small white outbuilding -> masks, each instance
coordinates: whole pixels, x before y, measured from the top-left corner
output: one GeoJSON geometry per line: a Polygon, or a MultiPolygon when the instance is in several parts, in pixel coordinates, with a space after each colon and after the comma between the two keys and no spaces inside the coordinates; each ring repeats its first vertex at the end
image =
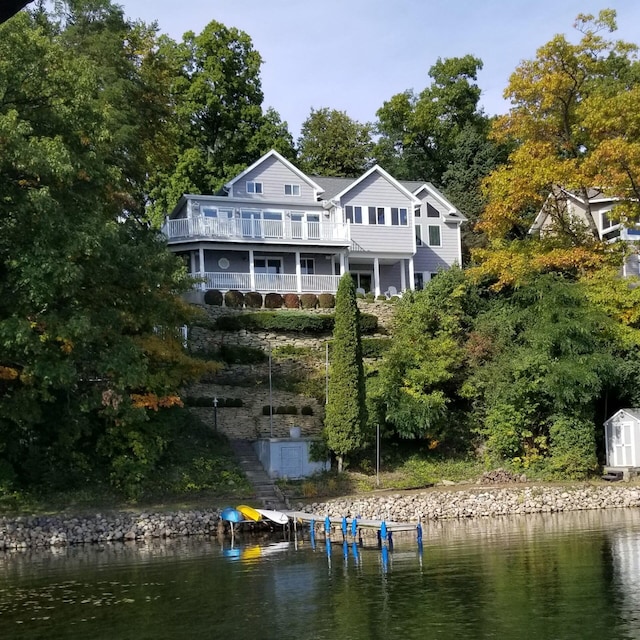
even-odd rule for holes
{"type": "Polygon", "coordinates": [[[621,469],[640,468],[640,408],[622,408],[604,422],[605,430],[606,460],[607,467],[621,469]]]}

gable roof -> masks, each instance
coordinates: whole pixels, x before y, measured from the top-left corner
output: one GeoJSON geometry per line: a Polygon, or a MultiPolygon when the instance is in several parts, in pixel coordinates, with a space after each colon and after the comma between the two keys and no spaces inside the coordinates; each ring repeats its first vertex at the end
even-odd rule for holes
{"type": "Polygon", "coordinates": [[[404,194],[415,204],[421,204],[418,198],[400,182],[394,178],[378,165],[374,165],[357,179],[353,180],[341,190],[341,191],[334,195],[334,199],[339,199],[341,198],[352,189],[374,173],[377,173],[404,194]]]}
{"type": "Polygon", "coordinates": [[[323,191],[322,187],[315,182],[308,176],[280,154],[276,150],[272,149],[243,171],[225,184],[225,188],[231,190],[233,185],[254,169],[273,156],[290,170],[296,174],[300,179],[304,181],[313,189],[318,193],[323,191]]]}
{"type": "Polygon", "coordinates": [[[617,417],[624,413],[637,420],[640,421],[640,408],[624,408],[619,410],[605,421],[605,424],[608,423],[617,417]]]}
{"type": "Polygon", "coordinates": [[[424,190],[430,195],[446,209],[445,213],[445,217],[451,220],[462,222],[468,221],[467,220],[466,216],[459,211],[455,205],[448,200],[431,182],[409,181],[401,181],[401,183],[411,190],[416,197],[420,192],[424,190]]]}

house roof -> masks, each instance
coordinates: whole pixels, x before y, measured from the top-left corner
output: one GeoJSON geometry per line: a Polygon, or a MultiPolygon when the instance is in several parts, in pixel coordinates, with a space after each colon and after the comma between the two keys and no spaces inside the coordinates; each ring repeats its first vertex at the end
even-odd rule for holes
{"type": "Polygon", "coordinates": [[[411,200],[416,204],[420,204],[419,199],[413,194],[407,188],[378,165],[374,165],[357,179],[353,180],[334,196],[335,200],[340,198],[366,179],[373,173],[377,173],[393,185],[407,196],[411,200]]]}
{"type": "Polygon", "coordinates": [[[445,216],[446,218],[460,222],[467,221],[467,218],[430,182],[410,181],[402,181],[400,182],[416,196],[423,190],[428,193],[446,209],[445,216]]]}
{"type": "Polygon", "coordinates": [[[604,422],[608,423],[616,417],[623,413],[628,415],[639,421],[640,421],[640,408],[624,408],[619,410],[604,422]]]}
{"type": "Polygon", "coordinates": [[[323,199],[329,200],[342,191],[349,185],[354,182],[355,178],[315,176],[309,176],[313,181],[321,187],[323,191],[322,195],[323,199]]]}
{"type": "Polygon", "coordinates": [[[233,184],[237,182],[250,172],[268,159],[272,157],[276,158],[308,184],[317,192],[321,192],[322,188],[308,176],[280,154],[276,150],[272,149],[243,171],[227,183],[225,184],[225,188],[230,189],[232,188],[233,184]]]}

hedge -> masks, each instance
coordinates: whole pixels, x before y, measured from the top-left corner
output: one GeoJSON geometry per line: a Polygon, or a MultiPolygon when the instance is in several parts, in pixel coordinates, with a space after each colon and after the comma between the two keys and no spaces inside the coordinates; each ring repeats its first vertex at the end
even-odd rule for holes
{"type": "MultiPolygon", "coordinates": [[[[292,312],[258,312],[239,315],[232,315],[220,316],[216,321],[216,329],[224,331],[253,330],[260,330],[316,334],[330,333],[333,329],[334,321],[334,316],[327,314],[307,314],[292,312]]],[[[372,314],[360,313],[360,329],[363,334],[375,333],[378,328],[378,317],[372,314]]]]}
{"type": "Polygon", "coordinates": [[[318,295],[318,307],[325,309],[331,309],[335,307],[335,296],[330,293],[322,293],[318,295]]]}
{"type": "Polygon", "coordinates": [[[295,293],[288,293],[283,296],[284,302],[285,307],[289,309],[298,309],[300,306],[300,297],[295,293]]]}
{"type": "Polygon", "coordinates": [[[230,290],[225,293],[224,297],[225,305],[232,308],[242,308],[244,301],[244,295],[242,292],[235,290],[230,290]]]}

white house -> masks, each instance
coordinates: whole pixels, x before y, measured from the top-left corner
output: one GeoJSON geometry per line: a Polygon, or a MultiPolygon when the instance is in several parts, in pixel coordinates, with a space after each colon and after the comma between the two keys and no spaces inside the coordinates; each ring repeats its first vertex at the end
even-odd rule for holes
{"type": "Polygon", "coordinates": [[[356,179],[308,176],[273,149],[227,183],[222,195],[183,195],[163,226],[170,250],[183,256],[191,274],[202,278],[202,289],[292,293],[335,293],[341,275],[348,271],[353,275],[358,288],[375,294],[421,288],[439,271],[461,263],[461,243],[460,226],[467,219],[429,182],[400,182],[376,165],[356,179]]]}

